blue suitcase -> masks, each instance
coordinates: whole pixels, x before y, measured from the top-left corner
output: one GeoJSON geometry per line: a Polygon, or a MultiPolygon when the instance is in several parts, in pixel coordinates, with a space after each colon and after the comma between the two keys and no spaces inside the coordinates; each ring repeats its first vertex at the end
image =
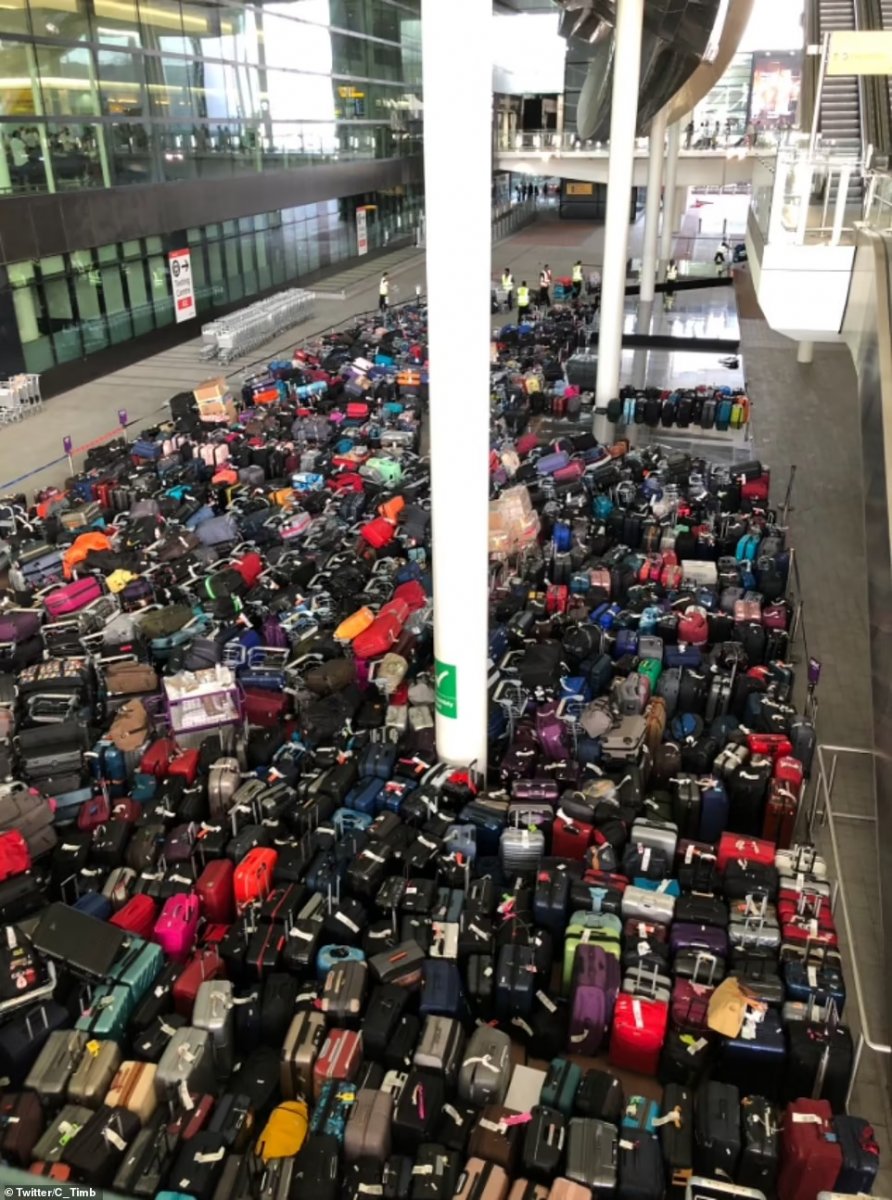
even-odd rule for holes
{"type": "Polygon", "coordinates": [[[102,921],[108,920],[112,910],[111,901],[99,892],[89,892],[78,898],[73,907],[77,910],[102,921]]]}
{"type": "Polygon", "coordinates": [[[378,742],[369,744],[362,752],[358,760],[359,774],[362,780],[372,778],[385,781],[391,777],[395,766],[397,755],[397,747],[391,743],[378,742]]]}
{"type": "Polygon", "coordinates": [[[384,780],[377,778],[368,778],[360,781],[347,795],[345,801],[345,806],[362,813],[371,814],[376,813],[376,805],[379,795],[384,787],[384,780]]]}
{"type": "Polygon", "coordinates": [[[702,655],[698,645],[664,645],[664,666],[668,668],[679,667],[697,668],[701,666],[702,655]]]}
{"type": "Polygon", "coordinates": [[[844,1115],[838,1115],[833,1118],[833,1126],[843,1158],[842,1168],[834,1186],[834,1192],[849,1194],[870,1194],[879,1169],[879,1149],[871,1125],[862,1118],[844,1115]]]}
{"type": "Polygon", "coordinates": [[[699,840],[711,844],[717,843],[721,835],[727,828],[730,809],[730,802],[725,786],[719,779],[711,778],[708,786],[701,788],[699,840]]]}
{"type": "Polygon", "coordinates": [[[419,1011],[422,1016],[444,1016],[463,1019],[465,1007],[461,977],[458,967],[454,962],[434,959],[426,959],[423,964],[423,977],[419,1011]]]}
{"type": "Polygon", "coordinates": [[[810,965],[794,960],[785,963],[783,972],[786,991],[788,1000],[797,1002],[808,1003],[813,1000],[817,1007],[824,1008],[831,999],[834,1003],[840,1017],[845,1007],[846,992],[844,978],[841,971],[825,964],[814,964],[810,965]]]}
{"type": "Polygon", "coordinates": [[[754,1037],[719,1038],[717,1060],[712,1073],[713,1080],[733,1084],[742,1095],[761,1094],[773,1102],[778,1099],[785,1074],[786,1042],[780,1014],[776,1009],[769,1007],[764,1010],[763,1019],[754,1025],[754,1037]]]}
{"type": "Polygon", "coordinates": [[[533,915],[536,925],[560,935],[566,925],[570,893],[570,878],[565,871],[539,872],[533,896],[533,915]]]}
{"type": "Polygon", "coordinates": [[[360,962],[365,962],[365,955],[361,948],[341,945],[328,944],[320,947],[316,956],[316,975],[319,980],[324,980],[330,971],[336,964],[349,961],[360,962]]]}
{"type": "Polygon", "coordinates": [[[497,856],[499,852],[500,839],[505,826],[505,820],[499,814],[473,800],[459,812],[459,821],[463,824],[472,824],[476,831],[476,844],[478,853],[485,856],[497,856]]]}
{"type": "Polygon", "coordinates": [[[621,1121],[622,1130],[635,1130],[649,1134],[655,1134],[658,1128],[656,1122],[660,1115],[660,1105],[656,1102],[639,1095],[632,1095],[627,1097],[625,1109],[621,1121]]]}

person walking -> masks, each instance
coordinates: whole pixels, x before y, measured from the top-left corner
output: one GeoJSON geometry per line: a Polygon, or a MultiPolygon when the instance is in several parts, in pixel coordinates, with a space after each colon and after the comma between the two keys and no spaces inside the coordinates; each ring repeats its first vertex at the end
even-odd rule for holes
{"type": "Polygon", "coordinates": [[[389,286],[389,281],[388,274],[385,270],[381,277],[379,285],[379,311],[384,311],[388,308],[389,286]]]}
{"type": "Polygon", "coordinates": [[[505,267],[501,279],[501,288],[506,292],[505,305],[508,310],[513,309],[513,304],[514,282],[512,273],[510,268],[505,267]]]}
{"type": "Polygon", "coordinates": [[[530,302],[530,290],[525,279],[517,289],[518,326],[526,321],[530,302]]]}
{"type": "Polygon", "coordinates": [[[690,149],[692,144],[693,137],[695,130],[695,124],[692,116],[685,128],[686,141],[685,144],[685,149],[690,149]]]}
{"type": "Polygon", "coordinates": [[[539,278],[539,291],[538,302],[540,306],[549,307],[551,303],[550,294],[550,288],[552,280],[552,273],[548,264],[546,263],[540,273],[539,278]]]}
{"type": "Polygon", "coordinates": [[[727,262],[727,258],[730,251],[729,245],[723,238],[714,256],[714,262],[717,268],[717,276],[723,276],[727,262]]]}
{"type": "Polygon", "coordinates": [[[577,299],[580,297],[584,280],[584,273],[581,260],[578,259],[573,266],[572,271],[572,291],[573,299],[577,299]]]}
{"type": "Polygon", "coordinates": [[[678,271],[676,261],[673,257],[669,261],[666,272],[666,284],[664,292],[664,307],[668,312],[674,307],[675,284],[678,277],[678,271]]]}

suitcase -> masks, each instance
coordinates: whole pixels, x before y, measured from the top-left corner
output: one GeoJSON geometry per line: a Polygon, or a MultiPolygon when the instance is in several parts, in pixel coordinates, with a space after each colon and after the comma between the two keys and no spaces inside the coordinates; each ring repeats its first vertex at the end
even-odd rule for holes
{"type": "Polygon", "coordinates": [[[65,1146],[62,1152],[61,1161],[70,1167],[83,1182],[99,1187],[109,1186],[112,1182],[129,1143],[135,1138],[141,1126],[138,1117],[125,1109],[102,1105],[65,1146]]]}
{"type": "Polygon", "coordinates": [[[462,1062],[465,1040],[463,1029],[457,1020],[441,1016],[427,1016],[424,1022],[422,1036],[414,1055],[413,1062],[417,1068],[442,1073],[451,1086],[454,1081],[462,1062]]]}
{"type": "Polygon", "coordinates": [[[89,1108],[76,1105],[65,1105],[57,1116],[36,1141],[33,1148],[33,1155],[36,1160],[52,1163],[61,1161],[63,1151],[75,1135],[87,1124],[94,1114],[89,1108]]]}
{"type": "Polygon", "coordinates": [[[694,1118],[693,1095],[690,1089],[682,1085],[671,1083],[665,1087],[661,1106],[662,1112],[659,1136],[666,1173],[669,1194],[674,1196],[683,1193],[693,1168],[693,1146],[694,1118]]]}
{"type": "Polygon", "coordinates": [[[314,1066],[326,1037],[326,1020],[320,1013],[304,1011],[296,1014],[292,1019],[282,1045],[280,1073],[280,1084],[282,1095],[287,1099],[312,1095],[314,1066]]]}
{"type": "Polygon", "coordinates": [[[344,1138],[344,1159],[348,1164],[369,1157],[382,1163],[390,1154],[391,1142],[391,1126],[393,1111],[393,1098],[390,1093],[361,1088],[358,1092],[347,1123],[344,1138]]]}
{"type": "Polygon", "coordinates": [[[562,1163],[566,1133],[566,1119],[562,1113],[545,1105],[538,1105],[532,1110],[529,1121],[525,1127],[520,1159],[522,1172],[532,1180],[549,1181],[559,1174],[562,1163]]]}
{"type": "Polygon", "coordinates": [[[221,1078],[229,1077],[234,1067],[236,1054],[235,1023],[233,1009],[233,986],[229,980],[216,979],[202,982],[197,992],[191,1018],[193,1027],[208,1032],[211,1038],[214,1069],[221,1078]]]}
{"type": "Polygon", "coordinates": [[[820,1100],[828,1102],[832,1111],[839,1114],[845,1111],[845,1102],[853,1061],[853,1044],[850,1030],[844,1024],[830,1027],[806,1021],[798,1021],[789,1025],[786,1032],[787,1040],[786,1068],[781,1087],[782,1098],[789,1102],[812,1093],[820,1081],[820,1100]]]}
{"type": "Polygon", "coordinates": [[[498,1165],[510,1176],[514,1173],[520,1150],[522,1131],[519,1125],[510,1119],[515,1113],[507,1107],[487,1106],[480,1114],[476,1113],[468,1144],[468,1155],[498,1165]]]}
{"type": "Polygon", "coordinates": [[[831,1107],[826,1100],[797,1099],[787,1106],[782,1123],[781,1146],[781,1164],[777,1182],[778,1200],[813,1200],[821,1191],[832,1192],[844,1167],[843,1149],[834,1130],[831,1107]]]}
{"type": "Polygon", "coordinates": [[[660,1053],[668,1025],[669,1003],[641,998],[624,993],[617,998],[614,1014],[614,1021],[609,1046],[609,1061],[619,1068],[650,1075],[657,1074],[660,1053]]]}
{"type": "Polygon", "coordinates": [[[439,1119],[445,1099],[445,1082],[442,1076],[415,1068],[409,1072],[395,1103],[392,1127],[392,1136],[395,1149],[403,1153],[414,1153],[420,1143],[431,1139],[439,1119]]]}
{"type": "Polygon", "coordinates": [[[497,1164],[472,1155],[466,1162],[457,1183],[454,1194],[455,1200],[507,1200],[510,1184],[510,1177],[503,1168],[497,1164]]]}
{"type": "Polygon", "coordinates": [[[80,1104],[94,1109],[98,1108],[105,1098],[121,1062],[121,1049],[114,1041],[99,1041],[91,1040],[86,1046],[79,1063],[69,1081],[68,1088],[68,1098],[70,1102],[80,1104]]]}
{"type": "Polygon", "coordinates": [[[694,1166],[697,1174],[711,1178],[734,1178],[741,1151],[740,1109],[738,1088],[728,1084],[709,1082],[698,1091],[695,1118],[694,1149],[694,1166]]]}
{"type": "Polygon", "coordinates": [[[833,1118],[833,1126],[842,1154],[842,1168],[835,1185],[836,1192],[868,1194],[872,1191],[880,1163],[879,1150],[873,1129],[867,1121],[857,1117],[838,1115],[833,1118]]]}
{"type": "Polygon", "coordinates": [[[569,1121],[568,1128],[564,1174],[566,1178],[591,1189],[594,1199],[613,1197],[616,1190],[619,1135],[615,1126],[606,1122],[588,1118],[574,1118],[569,1121]]]}
{"type": "Polygon", "coordinates": [[[481,1026],[474,1031],[467,1043],[458,1078],[457,1088],[459,1097],[464,1101],[482,1107],[488,1104],[502,1105],[509,1084],[511,1061],[511,1045],[509,1036],[502,1031],[488,1026],[481,1026]]]}
{"type": "Polygon", "coordinates": [[[174,1031],[159,1061],[155,1078],[155,1087],[160,1097],[174,1098],[183,1087],[198,1094],[214,1093],[216,1086],[213,1058],[213,1045],[209,1032],[188,1026],[184,1026],[174,1031]]]}
{"type": "Polygon", "coordinates": [[[737,1183],[744,1187],[755,1189],[767,1196],[774,1195],[779,1164],[780,1132],[776,1110],[763,1095],[745,1095],[741,1102],[742,1147],[735,1178],[737,1183]]]}
{"type": "Polygon", "coordinates": [[[46,1106],[50,1109],[58,1106],[65,1097],[69,1081],[82,1056],[87,1039],[85,1033],[69,1030],[60,1030],[50,1034],[25,1080],[25,1087],[36,1092],[46,1106]]]}
{"type": "Polygon", "coordinates": [[[313,1094],[318,1099],[325,1083],[331,1081],[340,1082],[352,1080],[358,1071],[361,1055],[361,1039],[359,1034],[351,1030],[333,1029],[328,1032],[313,1066],[313,1094]]]}
{"type": "Polygon", "coordinates": [[[32,1152],[44,1129],[45,1119],[40,1100],[32,1091],[20,1092],[5,1092],[0,1098],[0,1153],[11,1162],[20,1166],[26,1166],[33,1158],[32,1152]]]}
{"type": "Polygon", "coordinates": [[[132,1060],[121,1063],[111,1082],[105,1102],[112,1108],[124,1108],[135,1114],[144,1127],[150,1121],[158,1105],[158,1097],[155,1085],[156,1065],[132,1060]]]}

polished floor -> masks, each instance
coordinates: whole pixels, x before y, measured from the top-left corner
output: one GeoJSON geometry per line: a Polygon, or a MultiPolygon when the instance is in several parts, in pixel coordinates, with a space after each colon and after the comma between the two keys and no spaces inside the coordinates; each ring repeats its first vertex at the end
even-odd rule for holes
{"type": "MultiPolygon", "coordinates": [[[[659,385],[741,381],[741,370],[754,406],[753,434],[756,453],[771,467],[773,502],[780,504],[795,466],[790,527],[802,586],[805,644],[797,645],[798,676],[802,680],[807,654],[821,659],[819,737],[824,743],[869,746],[871,725],[860,439],[854,369],[845,347],[818,344],[812,365],[797,364],[794,343],[767,328],[743,273],[737,278],[741,317],[736,316],[730,290],[678,295],[671,314],[656,308],[648,318],[651,327],[740,330],[741,369],[730,372],[713,356],[652,351],[642,367],[630,351],[624,358],[624,375],[643,374],[644,382],[659,385]]],[[[66,432],[83,442],[115,426],[118,407],[147,423],[161,419],[164,402],[172,394],[203,379],[209,370],[198,358],[198,341],[186,343],[51,400],[43,411],[23,424],[0,431],[0,491],[26,472],[38,470],[18,486],[28,490],[63,478],[65,461],[39,469],[61,453],[61,438],[66,432]]],[[[883,994],[885,958],[879,911],[875,832],[870,823],[850,821],[840,825],[839,847],[854,936],[846,951],[856,955],[873,1039],[887,1041],[883,994]]],[[[510,263],[516,278],[534,280],[542,263],[549,262],[556,274],[568,273],[577,256],[593,266],[602,261],[603,227],[557,221],[550,215],[494,248],[493,275],[510,263]]],[[[265,360],[302,338],[375,305],[380,260],[325,282],[328,299],[320,299],[315,319],[271,343],[262,356],[265,360]]],[[[890,1062],[866,1051],[851,1110],[869,1117],[879,1132],[884,1165],[875,1193],[892,1197],[892,1143],[886,1075],[890,1062]]],[[[839,806],[860,815],[872,812],[873,787],[864,763],[840,768],[839,806]]],[[[404,296],[424,281],[423,255],[400,255],[390,268],[404,296]]],[[[850,995],[844,1019],[858,1028],[849,962],[850,995]]],[[[630,255],[640,247],[640,223],[633,228],[630,255]]],[[[628,320],[638,321],[637,301],[629,301],[628,320]]],[[[822,850],[828,848],[827,829],[817,831],[822,850]]],[[[238,365],[231,375],[236,382],[245,369],[238,365]]]]}

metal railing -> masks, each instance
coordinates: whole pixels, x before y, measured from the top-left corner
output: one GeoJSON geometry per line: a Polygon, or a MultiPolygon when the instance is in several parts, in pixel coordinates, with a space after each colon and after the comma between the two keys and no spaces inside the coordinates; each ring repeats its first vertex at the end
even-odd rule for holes
{"type": "Polygon", "coordinates": [[[878,172],[872,172],[867,175],[868,184],[865,196],[864,211],[864,223],[874,229],[883,231],[892,229],[892,174],[878,172]]]}
{"type": "MultiPolygon", "coordinates": [[[[609,142],[582,139],[574,132],[541,130],[520,132],[513,134],[501,134],[495,138],[495,149],[499,153],[538,151],[548,153],[609,154],[609,142]]],[[[750,136],[737,132],[711,137],[705,145],[702,140],[688,146],[683,143],[679,152],[700,155],[713,155],[718,158],[739,154],[754,154],[786,145],[796,138],[796,131],[789,130],[781,131],[764,130],[750,136]]],[[[648,138],[636,138],[636,153],[647,154],[649,147],[648,138]]]]}
{"type": "Polygon", "coordinates": [[[832,246],[854,244],[856,224],[862,217],[863,209],[860,188],[863,166],[861,158],[830,147],[819,146],[813,154],[804,146],[789,146],[778,151],[773,170],[765,169],[754,174],[752,211],[767,241],[789,245],[832,246]]]}
{"type": "Polygon", "coordinates": [[[833,912],[840,912],[851,964],[851,977],[854,987],[859,1026],[850,1078],[846,1096],[846,1110],[848,1111],[865,1049],[883,1057],[892,1054],[892,1045],[880,1041],[872,1034],[865,999],[847,890],[843,876],[837,826],[839,822],[867,823],[877,827],[876,797],[874,792],[872,814],[838,810],[834,807],[833,796],[840,756],[851,756],[873,762],[876,753],[873,749],[829,744],[819,744],[816,752],[818,773],[807,814],[808,839],[813,842],[816,828],[827,828],[832,857],[832,873],[835,880],[833,912]],[[828,767],[827,756],[832,756],[828,767]]]}

